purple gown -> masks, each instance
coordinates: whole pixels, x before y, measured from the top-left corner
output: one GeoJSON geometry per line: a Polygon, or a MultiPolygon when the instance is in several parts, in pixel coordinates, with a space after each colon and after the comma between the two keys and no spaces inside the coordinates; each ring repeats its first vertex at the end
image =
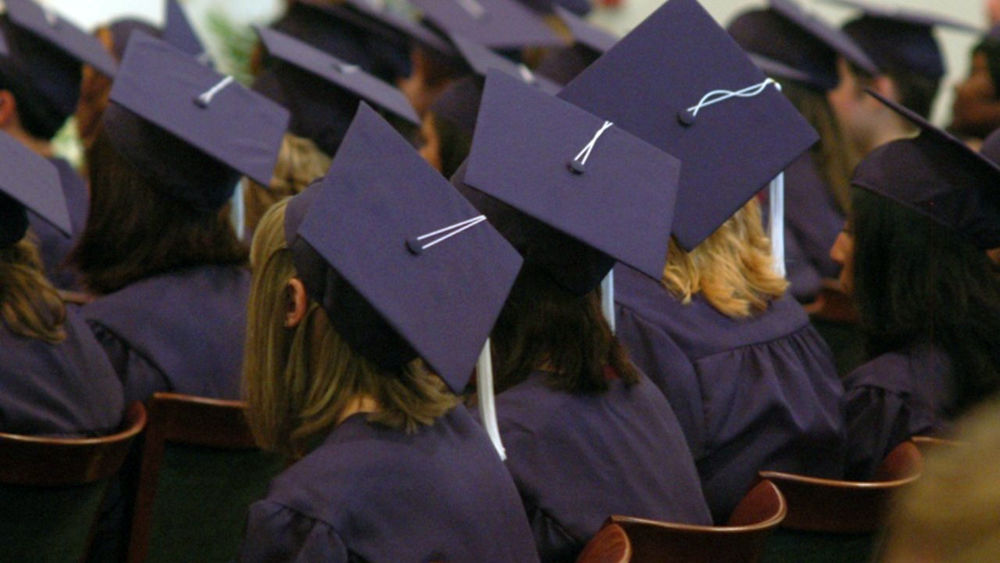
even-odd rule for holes
{"type": "Polygon", "coordinates": [[[82,319],[74,309],[68,309],[64,326],[66,339],[57,344],[50,344],[43,341],[14,334],[0,321],[0,425],[0,432],[31,435],[66,436],[98,436],[116,432],[124,410],[122,387],[105,355],[82,319]]]}
{"type": "Polygon", "coordinates": [[[487,436],[463,406],[459,406],[433,424],[410,435],[366,422],[364,413],[351,416],[333,431],[320,446],[273,480],[266,498],[251,505],[240,561],[366,561],[537,562],[529,529],[513,483],[487,436]]]}
{"type": "Polygon", "coordinates": [[[907,350],[883,354],[857,368],[845,378],[847,431],[848,437],[847,476],[852,479],[865,480],[872,478],[877,467],[888,453],[896,446],[914,435],[930,435],[943,433],[949,429],[949,412],[954,405],[954,392],[950,360],[944,352],[930,345],[916,345],[907,350]]]}
{"type": "Polygon", "coordinates": [[[620,265],[615,270],[618,334],[633,360],[666,395],[678,418],[694,457],[708,504],[716,522],[726,522],[733,508],[752,485],[759,470],[776,470],[830,478],[844,477],[845,428],[842,411],[844,392],[827,345],[811,325],[800,305],[788,296],[775,300],[765,312],[749,319],[737,320],[724,316],[698,295],[687,306],[674,297],[658,281],[620,265]]]}
{"type": "Polygon", "coordinates": [[[29,210],[29,225],[38,240],[38,246],[47,277],[58,289],[79,290],[79,274],[71,267],[64,264],[65,259],[75,245],[86,224],[89,207],[89,194],[85,181],[72,167],[68,162],[60,158],[49,158],[58,171],[74,234],[70,238],[29,210]]]}
{"type": "Polygon", "coordinates": [[[205,265],[146,278],[82,307],[83,315],[106,352],[124,386],[126,401],[146,400],[156,391],[168,391],[215,398],[234,399],[239,397],[240,381],[250,275],[246,269],[234,266],[205,265]]]}
{"type": "Polygon", "coordinates": [[[600,395],[580,395],[554,390],[545,384],[545,373],[535,372],[524,382],[497,395],[496,402],[500,431],[507,455],[506,464],[520,493],[542,561],[572,561],[610,515],[615,514],[694,524],[711,524],[710,515],[699,486],[698,477],[678,422],[663,395],[645,378],[628,388],[618,378],[610,379],[610,390],[600,395]]]}
{"type": "Polygon", "coordinates": [[[845,218],[818,172],[809,153],[805,153],[792,163],[785,171],[785,232],[788,278],[791,282],[790,292],[800,301],[812,301],[820,289],[819,280],[823,278],[836,278],[841,268],[829,257],[829,252],[844,224],[845,218]]]}

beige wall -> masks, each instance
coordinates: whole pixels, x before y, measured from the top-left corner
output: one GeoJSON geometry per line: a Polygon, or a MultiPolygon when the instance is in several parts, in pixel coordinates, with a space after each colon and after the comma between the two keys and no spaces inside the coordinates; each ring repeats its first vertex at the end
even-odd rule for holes
{"type": "MultiPolygon", "coordinates": [[[[934,113],[935,121],[944,125],[949,119],[953,85],[964,77],[967,71],[969,49],[979,39],[969,34],[950,30],[938,30],[937,36],[945,53],[949,71],[943,83],[934,113]]],[[[932,11],[949,15],[975,25],[986,26],[982,0],[869,0],[875,3],[932,11]]],[[[595,19],[611,28],[623,32],[633,26],[663,2],[659,0],[623,0],[625,7],[619,10],[604,12],[596,15],[595,19]]],[[[723,26],[745,8],[766,5],[764,0],[698,0],[723,26]]],[[[824,3],[820,0],[797,0],[801,4],[832,22],[840,22],[852,16],[851,10],[824,3]]]]}

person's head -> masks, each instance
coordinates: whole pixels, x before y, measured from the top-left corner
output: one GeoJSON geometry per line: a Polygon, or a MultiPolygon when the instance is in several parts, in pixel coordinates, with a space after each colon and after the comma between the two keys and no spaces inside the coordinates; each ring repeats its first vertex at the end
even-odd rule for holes
{"type": "Polygon", "coordinates": [[[402,368],[387,372],[354,350],[332,325],[326,310],[308,296],[294,264],[285,234],[285,222],[288,200],[283,200],[267,211],[258,226],[251,250],[251,264],[254,274],[250,297],[244,364],[244,393],[249,406],[248,419],[258,444],[267,449],[279,451],[291,457],[301,457],[327,435],[340,421],[345,412],[363,398],[373,399],[378,407],[367,416],[369,420],[394,429],[410,431],[432,422],[457,404],[457,399],[420,359],[412,360],[402,368]]]}
{"type": "Polygon", "coordinates": [[[973,47],[968,76],[955,86],[955,95],[952,107],[953,121],[949,128],[958,134],[980,139],[984,138],[1000,126],[1000,120],[997,116],[996,106],[1000,106],[997,84],[1000,79],[1000,27],[994,27],[980,42],[973,47]]]}
{"type": "Polygon", "coordinates": [[[417,45],[411,50],[410,57],[411,73],[398,81],[398,86],[421,117],[459,74],[461,66],[448,58],[429,49],[417,45]]]}
{"type": "Polygon", "coordinates": [[[763,230],[759,203],[753,198],[711,235],[692,250],[687,252],[672,238],[661,282],[668,290],[685,303],[698,294],[720,312],[732,318],[745,318],[765,310],[773,299],[780,297],[787,288],[788,282],[775,272],[773,258],[770,252],[770,242],[763,230]]]}
{"type": "Polygon", "coordinates": [[[421,141],[420,154],[445,177],[451,177],[468,155],[471,146],[482,90],[480,78],[470,76],[454,82],[447,88],[424,115],[420,132],[421,141]]]}
{"type": "Polygon", "coordinates": [[[277,162],[270,185],[264,186],[248,178],[244,178],[244,189],[243,196],[245,211],[245,226],[247,233],[252,234],[264,213],[276,202],[284,197],[296,195],[302,191],[311,183],[325,174],[331,163],[331,158],[312,141],[287,132],[283,139],[277,162]]]}
{"type": "Polygon", "coordinates": [[[44,275],[38,251],[28,236],[15,243],[8,245],[0,245],[0,318],[9,331],[21,336],[42,340],[51,343],[58,343],[66,337],[62,327],[65,316],[65,308],[58,293],[44,275]]]}

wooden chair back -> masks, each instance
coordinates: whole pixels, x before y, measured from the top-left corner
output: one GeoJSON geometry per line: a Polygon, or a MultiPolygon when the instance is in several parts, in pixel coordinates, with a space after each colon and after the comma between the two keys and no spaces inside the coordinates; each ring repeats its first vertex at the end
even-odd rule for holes
{"type": "Polygon", "coordinates": [[[726,526],[703,526],[664,522],[616,515],[609,519],[609,523],[619,525],[626,533],[632,545],[634,563],[661,562],[687,562],[724,561],[738,563],[750,563],[758,561],[764,549],[767,537],[781,523],[786,513],[785,500],[777,487],[769,481],[763,480],[756,485],[737,506],[726,526]]]}
{"type": "Polygon", "coordinates": [[[0,433],[0,557],[0,561],[80,561],[86,558],[97,517],[109,483],[124,461],[134,438],[142,431],[146,423],[146,411],[141,403],[133,403],[126,411],[121,431],[112,435],[95,438],[56,438],[0,433]]]}
{"type": "Polygon", "coordinates": [[[238,401],[219,400],[169,393],[156,393],[150,402],[150,418],[144,446],[128,551],[129,562],[194,560],[203,561],[229,561],[234,558],[243,534],[247,509],[252,502],[263,497],[268,481],[283,468],[280,459],[258,450],[245,420],[245,403],[238,401]]]}
{"type": "Polygon", "coordinates": [[[918,478],[922,469],[922,458],[918,449],[912,442],[906,441],[889,453],[877,471],[875,481],[860,482],[825,479],[771,471],[760,471],[759,477],[773,481],[783,493],[788,503],[788,514],[778,531],[772,536],[764,560],[768,562],[798,561],[839,562],[871,560],[892,496],[918,478]]]}
{"type": "Polygon", "coordinates": [[[930,436],[914,436],[910,439],[916,446],[922,455],[925,457],[931,452],[936,450],[959,447],[964,447],[969,446],[967,442],[958,441],[930,436]]]}
{"type": "Polygon", "coordinates": [[[576,563],[627,563],[631,561],[633,556],[631,543],[628,536],[623,528],[616,524],[607,524],[590,540],[577,558],[576,563]]]}

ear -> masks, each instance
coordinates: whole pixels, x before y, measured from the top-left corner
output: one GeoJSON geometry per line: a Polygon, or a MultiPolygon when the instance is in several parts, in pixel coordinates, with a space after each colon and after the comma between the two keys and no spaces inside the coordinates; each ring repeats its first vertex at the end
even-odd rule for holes
{"type": "Polygon", "coordinates": [[[301,323],[305,316],[308,306],[308,296],[301,280],[297,278],[291,278],[286,285],[286,309],[285,328],[295,328],[301,323]]]}
{"type": "MultiPolygon", "coordinates": [[[[874,78],[870,86],[871,89],[884,97],[894,101],[899,102],[899,95],[894,81],[888,76],[884,74],[881,74],[874,78]]],[[[869,96],[865,96],[877,103],[878,102],[869,96]]]]}
{"type": "Polygon", "coordinates": [[[0,129],[6,129],[10,126],[18,123],[17,108],[16,100],[12,93],[8,90],[0,90],[0,129]]]}

